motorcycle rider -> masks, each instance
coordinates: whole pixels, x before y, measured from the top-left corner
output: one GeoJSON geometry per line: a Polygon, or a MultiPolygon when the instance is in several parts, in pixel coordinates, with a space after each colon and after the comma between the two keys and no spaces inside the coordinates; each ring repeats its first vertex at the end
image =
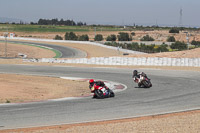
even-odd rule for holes
{"type": "Polygon", "coordinates": [[[90,79],[89,82],[89,87],[92,93],[94,93],[93,98],[96,98],[97,97],[94,92],[94,90],[98,89],[102,91],[104,96],[107,95],[108,91],[109,93],[109,88],[105,85],[103,81],[95,81],[94,79],[90,79]],[[95,87],[94,88],[94,89],[91,88],[95,87]]]}
{"type": "Polygon", "coordinates": [[[143,72],[140,73],[136,70],[133,71],[133,76],[132,77],[135,82],[138,83],[138,86],[141,86],[141,82],[143,81],[144,77],[147,78],[146,74],[143,72]]]}
{"type": "Polygon", "coordinates": [[[98,86],[104,87],[105,89],[109,89],[108,88],[103,81],[95,81],[94,79],[90,79],[89,82],[89,86],[90,90],[95,84],[95,87],[98,86]]]}
{"type": "Polygon", "coordinates": [[[104,97],[114,97],[115,96],[114,92],[107,87],[103,81],[95,81],[94,79],[90,79],[89,82],[89,87],[92,93],[94,93],[93,98],[97,98],[97,95],[95,94],[95,90],[101,90],[101,92],[103,92],[104,97]]]}

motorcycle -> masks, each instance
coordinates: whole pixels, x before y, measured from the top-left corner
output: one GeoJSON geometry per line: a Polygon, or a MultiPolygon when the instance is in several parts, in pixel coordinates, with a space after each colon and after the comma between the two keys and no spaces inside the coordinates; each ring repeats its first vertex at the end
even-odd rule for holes
{"type": "Polygon", "coordinates": [[[115,95],[113,91],[111,89],[99,86],[95,86],[95,85],[91,88],[91,92],[94,93],[93,98],[97,98],[101,99],[105,98],[114,97],[115,95]]]}
{"type": "Polygon", "coordinates": [[[138,82],[138,87],[143,88],[141,87],[145,88],[149,88],[152,87],[152,84],[149,78],[146,77],[148,76],[142,76],[141,79],[142,80],[139,84],[138,81],[139,79],[135,77],[134,76],[134,80],[137,84],[138,82]]]}

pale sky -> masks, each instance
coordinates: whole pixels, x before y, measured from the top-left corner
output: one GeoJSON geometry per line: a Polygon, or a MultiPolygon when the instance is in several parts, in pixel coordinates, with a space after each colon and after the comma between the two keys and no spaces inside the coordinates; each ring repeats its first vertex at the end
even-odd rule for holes
{"type": "Polygon", "coordinates": [[[0,17],[14,18],[21,19],[24,21],[31,22],[29,21],[37,22],[40,18],[49,19],[55,18],[67,20],[68,19],[72,19],[76,22],[80,21],[85,22],[88,24],[104,24],[127,25],[133,25],[134,23],[140,25],[153,25],[157,24],[159,25],[178,26],[180,18],[180,10],[182,7],[182,24],[186,26],[196,26],[200,27],[200,0],[0,0],[0,17]]]}

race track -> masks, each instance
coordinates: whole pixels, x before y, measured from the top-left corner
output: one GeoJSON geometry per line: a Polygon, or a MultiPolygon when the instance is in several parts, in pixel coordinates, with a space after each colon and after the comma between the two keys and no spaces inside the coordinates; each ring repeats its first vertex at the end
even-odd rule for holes
{"type": "Polygon", "coordinates": [[[138,70],[143,71],[152,79],[153,87],[149,89],[145,89],[137,88],[136,84],[132,82],[132,69],[100,68],[84,68],[56,66],[42,66],[20,65],[0,65],[0,73],[13,73],[31,75],[52,76],[61,77],[59,76],[72,77],[79,77],[101,79],[117,82],[127,85],[128,88],[124,91],[116,93],[116,97],[105,99],[93,99],[90,97],[67,100],[59,101],[45,101],[32,103],[16,104],[6,104],[0,105],[0,130],[27,127],[43,126],[52,125],[56,125],[72,123],[78,123],[92,121],[96,121],[134,117],[145,116],[155,114],[159,114],[197,109],[200,109],[200,91],[199,87],[200,81],[200,72],[164,70],[142,69],[138,70]]]}
{"type": "MultiPolygon", "coordinates": [[[[7,42],[18,44],[32,44],[36,45],[43,46],[58,50],[61,54],[61,57],[58,58],[83,58],[87,56],[87,53],[77,49],[65,46],[51,44],[35,42],[31,42],[15,41],[9,41],[7,42]]],[[[4,40],[0,40],[0,42],[4,42],[4,40]]]]}

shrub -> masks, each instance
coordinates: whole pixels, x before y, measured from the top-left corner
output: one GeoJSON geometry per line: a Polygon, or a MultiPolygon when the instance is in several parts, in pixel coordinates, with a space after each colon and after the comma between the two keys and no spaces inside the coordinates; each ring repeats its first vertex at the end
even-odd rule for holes
{"type": "Polygon", "coordinates": [[[118,37],[118,41],[132,41],[132,37],[131,36],[130,37],[128,33],[120,32],[118,36],[116,37],[118,37]]]}
{"type": "Polygon", "coordinates": [[[54,39],[57,40],[63,40],[63,38],[61,36],[57,35],[56,35],[54,39]]]}
{"type": "Polygon", "coordinates": [[[168,45],[164,43],[160,45],[159,45],[157,49],[156,47],[156,52],[168,52],[170,50],[166,47],[168,47],[168,45]]]}
{"type": "Polygon", "coordinates": [[[96,41],[102,41],[103,40],[103,36],[101,34],[97,34],[94,39],[96,41]]]}
{"type": "Polygon", "coordinates": [[[106,42],[105,45],[111,46],[124,48],[127,49],[136,51],[140,51],[148,53],[161,52],[167,52],[169,51],[168,46],[168,45],[164,43],[161,45],[157,45],[153,44],[149,45],[144,45],[146,44],[142,43],[140,45],[136,42],[130,43],[132,44],[124,43],[108,42],[106,42]]]}
{"type": "Polygon", "coordinates": [[[116,39],[116,35],[112,35],[114,34],[111,35],[106,38],[106,41],[116,41],[117,37],[116,39]]]}
{"type": "Polygon", "coordinates": [[[65,40],[78,40],[78,38],[75,33],[71,32],[70,33],[66,32],[65,36],[65,40]]]}
{"type": "Polygon", "coordinates": [[[135,36],[135,32],[132,32],[131,35],[134,36],[135,36]]]}
{"type": "Polygon", "coordinates": [[[137,52],[140,48],[139,49],[139,44],[135,42],[131,44],[129,44],[127,45],[127,49],[132,50],[136,50],[137,52]]]}
{"type": "Polygon", "coordinates": [[[174,49],[183,50],[187,49],[187,44],[183,42],[177,41],[174,43],[172,43],[170,47],[172,48],[170,49],[174,49]]]}
{"type": "Polygon", "coordinates": [[[173,28],[169,30],[169,33],[179,33],[179,29],[177,28],[173,28]]]}
{"type": "Polygon", "coordinates": [[[195,45],[195,47],[199,47],[200,45],[200,41],[196,41],[194,40],[190,43],[193,45],[195,45]]]}
{"type": "Polygon", "coordinates": [[[148,35],[144,36],[142,36],[144,37],[139,40],[141,41],[154,41],[154,38],[153,38],[148,35]]]}
{"type": "Polygon", "coordinates": [[[86,35],[81,35],[78,40],[81,41],[89,41],[89,36],[85,34],[86,35]]]}
{"type": "Polygon", "coordinates": [[[175,36],[170,36],[167,38],[167,42],[175,42],[176,41],[174,37],[175,36]]]}
{"type": "Polygon", "coordinates": [[[105,42],[105,45],[117,47],[119,46],[119,44],[115,42],[105,42]]]}
{"type": "Polygon", "coordinates": [[[6,100],[6,103],[12,103],[8,100],[6,100]]]}
{"type": "Polygon", "coordinates": [[[155,50],[154,51],[155,44],[150,44],[152,45],[147,45],[145,49],[146,50],[150,52],[154,52],[155,50]]]}

